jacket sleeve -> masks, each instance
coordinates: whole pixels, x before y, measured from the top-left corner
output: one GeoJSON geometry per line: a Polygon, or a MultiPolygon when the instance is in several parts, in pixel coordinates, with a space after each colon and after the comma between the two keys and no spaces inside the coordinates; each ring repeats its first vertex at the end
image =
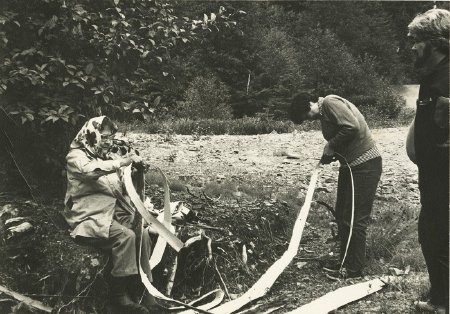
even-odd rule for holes
{"type": "Polygon", "coordinates": [[[78,149],[74,149],[68,154],[66,158],[67,162],[67,169],[69,172],[80,180],[96,180],[100,177],[108,174],[113,173],[118,169],[120,169],[120,160],[98,160],[90,159],[82,150],[78,149]]]}
{"type": "Polygon", "coordinates": [[[322,104],[322,108],[324,116],[337,125],[338,130],[335,136],[331,138],[328,142],[330,147],[334,150],[338,150],[354,139],[356,135],[357,136],[360,126],[358,121],[354,114],[342,100],[334,98],[326,98],[322,104]]]}

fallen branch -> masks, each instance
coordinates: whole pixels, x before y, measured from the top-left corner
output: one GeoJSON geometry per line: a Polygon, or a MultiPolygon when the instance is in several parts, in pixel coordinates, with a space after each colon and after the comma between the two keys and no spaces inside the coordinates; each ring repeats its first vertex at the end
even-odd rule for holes
{"type": "Polygon", "coordinates": [[[222,288],[225,293],[226,297],[227,295],[228,300],[231,300],[227,287],[219,271],[215,260],[214,259],[214,264],[215,270],[219,278],[222,288]]]}
{"type": "Polygon", "coordinates": [[[186,225],[190,226],[194,226],[199,228],[206,229],[214,230],[219,231],[225,231],[225,229],[223,228],[211,226],[199,223],[186,223],[186,225]]]}
{"type": "Polygon", "coordinates": [[[330,205],[322,201],[318,200],[317,202],[316,200],[316,203],[321,205],[325,207],[332,215],[336,220],[336,214],[333,207],[330,205]]]}
{"type": "Polygon", "coordinates": [[[33,308],[38,309],[42,311],[47,313],[51,313],[53,309],[52,308],[45,305],[41,302],[30,298],[16,292],[10,290],[5,287],[0,285],[0,292],[1,292],[12,297],[17,300],[24,303],[29,306],[33,308]]]}
{"type": "Polygon", "coordinates": [[[269,290],[278,277],[291,262],[298,252],[303,231],[310,208],[320,169],[319,164],[318,164],[313,171],[304,203],[299,213],[294,225],[290,242],[288,248],[282,256],[282,257],[275,262],[248,291],[238,298],[213,309],[212,313],[228,314],[236,311],[248,303],[264,296],[269,290]]]}
{"type": "Polygon", "coordinates": [[[166,295],[170,296],[171,294],[177,269],[178,261],[178,256],[175,256],[172,264],[169,270],[170,275],[169,276],[168,282],[166,288],[166,295]]]}
{"type": "Polygon", "coordinates": [[[351,302],[355,301],[380,290],[387,284],[396,278],[392,276],[387,276],[378,278],[368,281],[344,287],[328,293],[321,297],[288,313],[289,314],[308,314],[312,313],[317,314],[325,314],[351,302]]]}

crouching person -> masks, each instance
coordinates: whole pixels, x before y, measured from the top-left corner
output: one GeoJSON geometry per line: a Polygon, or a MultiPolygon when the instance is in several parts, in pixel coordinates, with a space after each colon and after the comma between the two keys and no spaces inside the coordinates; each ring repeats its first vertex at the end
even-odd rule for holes
{"type": "Polygon", "coordinates": [[[365,254],[366,246],[366,232],[369,222],[376,190],[382,171],[382,160],[365,120],[363,116],[354,104],[343,98],[336,95],[329,95],[324,98],[315,98],[310,94],[305,92],[294,95],[290,113],[290,117],[294,123],[300,123],[306,120],[320,120],[322,133],[327,142],[324,149],[321,164],[331,163],[336,157],[341,163],[338,180],[337,197],[335,208],[335,213],[338,226],[338,234],[340,242],[340,257],[337,262],[326,266],[324,270],[328,272],[330,277],[360,277],[366,262],[365,254]],[[353,229],[350,234],[352,210],[352,191],[351,176],[353,176],[354,186],[354,216],[353,229]],[[346,257],[344,257],[349,237],[350,241],[346,257]],[[342,272],[341,266],[342,262],[346,271],[342,272]]]}
{"type": "MultiPolygon", "coordinates": [[[[135,214],[124,192],[124,188],[121,181],[120,168],[143,161],[136,154],[125,157],[113,156],[110,151],[117,128],[108,117],[100,116],[91,119],[85,123],[72,142],[66,159],[67,163],[67,190],[65,200],[64,216],[72,230],[71,235],[76,243],[90,246],[104,250],[111,254],[112,268],[109,279],[112,307],[120,313],[147,313],[154,308],[154,298],[145,291],[141,306],[139,303],[144,291],[139,277],[136,244],[136,236],[131,227],[135,214]]],[[[142,238],[142,251],[140,263],[147,276],[152,280],[149,262],[151,247],[151,241],[148,232],[144,232],[142,238]]]]}

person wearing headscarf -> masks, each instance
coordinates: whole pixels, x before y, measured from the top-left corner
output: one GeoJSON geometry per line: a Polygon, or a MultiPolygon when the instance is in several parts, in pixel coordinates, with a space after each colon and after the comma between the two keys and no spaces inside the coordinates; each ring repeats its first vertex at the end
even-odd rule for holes
{"type": "MultiPolygon", "coordinates": [[[[143,305],[139,304],[137,300],[141,287],[138,272],[138,264],[136,250],[136,235],[132,229],[135,213],[124,190],[121,178],[121,169],[126,166],[142,162],[142,158],[132,152],[114,147],[113,140],[118,128],[107,116],[100,116],[91,119],[85,123],[72,142],[66,158],[67,164],[67,190],[65,198],[65,209],[63,215],[71,229],[71,235],[78,244],[87,245],[108,251],[111,255],[112,267],[109,280],[112,304],[120,313],[148,313],[155,303],[153,297],[146,292],[143,299],[143,305]]],[[[147,276],[152,280],[149,262],[151,246],[151,240],[147,231],[142,234],[142,251],[140,263],[147,276]]]]}
{"type": "Polygon", "coordinates": [[[450,11],[442,9],[432,9],[416,16],[408,26],[408,36],[412,42],[412,50],[416,57],[415,64],[420,84],[415,119],[408,135],[407,148],[408,156],[418,167],[418,182],[420,194],[421,209],[419,217],[418,230],[419,240],[426,263],[431,284],[430,293],[430,298],[428,302],[419,301],[415,304],[420,310],[429,312],[448,313],[449,301],[449,173],[449,50],[450,11]]]}

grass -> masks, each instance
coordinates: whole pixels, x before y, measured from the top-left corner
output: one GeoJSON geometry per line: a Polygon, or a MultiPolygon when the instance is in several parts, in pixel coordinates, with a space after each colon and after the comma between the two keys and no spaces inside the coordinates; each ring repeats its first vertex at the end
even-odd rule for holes
{"type": "MultiPolygon", "coordinates": [[[[367,232],[367,244],[366,253],[368,260],[368,269],[377,271],[390,265],[402,269],[409,265],[413,271],[424,271],[426,268],[417,238],[417,227],[416,214],[420,208],[411,208],[411,204],[400,202],[394,202],[375,200],[371,223],[367,232]]],[[[286,203],[290,207],[298,209],[304,202],[298,195],[298,188],[294,187],[282,192],[277,192],[274,188],[256,180],[252,180],[251,184],[227,180],[221,183],[213,182],[207,183],[204,188],[205,193],[216,198],[220,196],[222,200],[231,199],[236,199],[236,191],[242,192],[241,198],[255,198],[261,200],[275,198],[286,203]]],[[[331,222],[333,218],[324,207],[313,202],[311,213],[307,220],[313,225],[324,225],[324,222],[331,222]]],[[[333,206],[335,201],[335,195],[331,193],[320,193],[314,198],[333,206]]]]}
{"type": "MultiPolygon", "coordinates": [[[[225,134],[234,135],[249,135],[266,134],[274,132],[279,133],[290,133],[295,130],[299,131],[320,130],[320,121],[306,121],[300,125],[296,125],[292,122],[287,120],[276,120],[268,118],[254,117],[245,117],[237,119],[204,119],[194,120],[187,118],[159,120],[155,119],[149,122],[145,122],[137,120],[124,123],[118,121],[119,129],[126,131],[154,134],[162,134],[166,141],[170,141],[175,134],[186,135],[192,135],[194,140],[198,139],[203,135],[221,135],[225,134]]],[[[414,109],[408,108],[403,108],[397,118],[390,118],[380,115],[374,108],[363,108],[362,111],[370,128],[396,127],[409,125],[413,118],[415,113],[414,109]]]]}

